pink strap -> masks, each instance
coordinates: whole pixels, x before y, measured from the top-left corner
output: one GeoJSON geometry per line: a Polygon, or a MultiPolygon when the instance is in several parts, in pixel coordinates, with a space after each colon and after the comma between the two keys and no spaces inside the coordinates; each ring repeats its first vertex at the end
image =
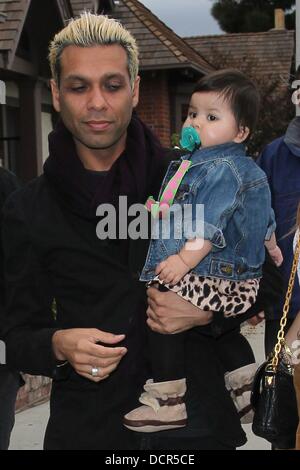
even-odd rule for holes
{"type": "Polygon", "coordinates": [[[167,185],[162,194],[159,201],[155,201],[152,195],[147,200],[145,206],[147,210],[151,212],[155,218],[159,212],[162,212],[169,208],[172,204],[176,195],[178,189],[186,173],[190,167],[192,163],[190,160],[183,160],[180,165],[174,176],[170,180],[167,185]]]}

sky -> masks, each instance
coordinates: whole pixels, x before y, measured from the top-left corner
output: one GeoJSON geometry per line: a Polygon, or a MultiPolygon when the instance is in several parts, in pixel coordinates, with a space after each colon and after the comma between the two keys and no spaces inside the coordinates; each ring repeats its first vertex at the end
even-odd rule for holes
{"type": "Polygon", "coordinates": [[[222,34],[217,22],[211,15],[210,11],[212,4],[212,0],[138,0],[142,3],[180,36],[190,36],[205,35],[222,34]]]}

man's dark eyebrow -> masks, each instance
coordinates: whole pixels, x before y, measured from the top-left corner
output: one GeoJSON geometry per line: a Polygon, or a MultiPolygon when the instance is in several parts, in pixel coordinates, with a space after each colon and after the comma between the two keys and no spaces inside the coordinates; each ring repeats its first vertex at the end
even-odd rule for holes
{"type": "MultiPolygon", "coordinates": [[[[75,81],[88,82],[90,81],[89,78],[81,75],[75,75],[72,74],[65,77],[64,78],[65,81],[75,81]]],[[[110,74],[106,74],[101,77],[102,82],[103,80],[118,79],[122,81],[125,81],[125,77],[122,74],[118,73],[112,73],[110,74]]]]}
{"type": "Polygon", "coordinates": [[[103,79],[112,79],[116,78],[118,79],[125,80],[125,78],[123,74],[119,73],[111,73],[113,74],[108,74],[104,75],[103,79]]]}
{"type": "Polygon", "coordinates": [[[65,79],[63,80],[68,81],[80,81],[84,82],[89,80],[86,77],[78,75],[70,75],[63,78],[65,79]]]}

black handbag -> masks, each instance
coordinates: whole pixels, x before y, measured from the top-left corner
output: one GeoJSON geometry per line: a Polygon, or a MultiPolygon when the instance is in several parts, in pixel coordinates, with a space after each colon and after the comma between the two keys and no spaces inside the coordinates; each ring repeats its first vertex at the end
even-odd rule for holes
{"type": "Polygon", "coordinates": [[[288,311],[298,263],[300,250],[300,235],[299,237],[294,258],[282,316],[280,324],[281,326],[277,336],[277,343],[270,357],[267,361],[262,364],[256,372],[252,387],[251,400],[251,404],[254,410],[254,415],[252,427],[253,433],[269,441],[275,448],[282,449],[291,449],[295,447],[296,432],[299,420],[298,416],[296,396],[293,381],[293,368],[285,364],[280,357],[280,352],[284,344],[284,329],[286,324],[288,311]]]}
{"type": "Polygon", "coordinates": [[[251,404],[254,410],[254,414],[252,427],[253,433],[269,441],[275,448],[282,449],[291,449],[295,447],[296,432],[298,424],[297,404],[292,374],[280,360],[275,372],[273,369],[271,361],[267,361],[260,366],[255,374],[251,397],[251,404]]]}

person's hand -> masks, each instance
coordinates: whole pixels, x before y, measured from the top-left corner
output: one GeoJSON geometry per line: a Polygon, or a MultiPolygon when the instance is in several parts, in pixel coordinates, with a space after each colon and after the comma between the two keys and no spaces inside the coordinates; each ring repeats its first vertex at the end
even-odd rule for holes
{"type": "Polygon", "coordinates": [[[269,253],[276,266],[278,267],[282,264],[283,260],[283,256],[281,250],[277,244],[274,248],[268,250],[269,253]]]}
{"type": "Polygon", "coordinates": [[[53,336],[52,341],[53,350],[56,358],[59,360],[67,360],[72,366],[78,374],[92,381],[97,382],[105,379],[115,370],[123,356],[126,354],[127,350],[125,347],[110,347],[105,345],[113,345],[117,344],[124,339],[125,335],[116,335],[96,329],[90,329],[76,328],[56,331],[53,336]],[[92,368],[99,368],[97,376],[91,376],[92,368]],[[102,344],[95,344],[100,341],[102,344]]]}
{"type": "Polygon", "coordinates": [[[189,272],[191,268],[186,265],[179,255],[171,255],[165,260],[160,263],[156,268],[155,272],[158,276],[160,280],[166,283],[174,285],[178,283],[183,277],[183,276],[189,272]]]}
{"type": "Polygon", "coordinates": [[[255,326],[262,322],[265,318],[265,314],[263,310],[256,315],[247,320],[247,321],[251,326],[255,326]]]}
{"type": "Polygon", "coordinates": [[[148,302],[147,317],[148,315],[147,324],[153,331],[164,334],[173,334],[182,332],[190,329],[196,326],[201,326],[209,324],[212,320],[213,316],[212,312],[208,311],[203,311],[193,305],[189,302],[183,299],[175,293],[170,291],[166,292],[160,292],[156,287],[151,287],[147,289],[148,302]]]}

